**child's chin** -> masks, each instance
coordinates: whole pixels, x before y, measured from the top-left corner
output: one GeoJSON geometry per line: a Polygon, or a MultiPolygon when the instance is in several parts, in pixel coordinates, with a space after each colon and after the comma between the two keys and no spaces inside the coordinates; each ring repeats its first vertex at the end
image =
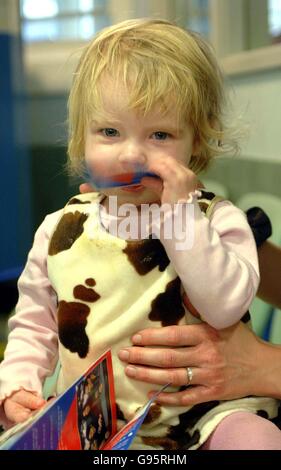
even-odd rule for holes
{"type": "Polygon", "coordinates": [[[126,187],[126,190],[123,186],[122,188],[118,188],[118,190],[114,189],[109,190],[103,193],[108,197],[113,197],[111,196],[117,197],[118,204],[124,204],[129,203],[138,205],[142,204],[146,204],[159,203],[159,199],[155,193],[144,187],[139,188],[141,189],[126,187]]]}
{"type": "Polygon", "coordinates": [[[126,199],[131,202],[133,203],[134,202],[138,204],[150,204],[158,202],[158,198],[156,194],[153,192],[144,188],[142,190],[138,191],[139,190],[133,191],[135,190],[129,191],[123,191],[122,198],[126,199]]]}

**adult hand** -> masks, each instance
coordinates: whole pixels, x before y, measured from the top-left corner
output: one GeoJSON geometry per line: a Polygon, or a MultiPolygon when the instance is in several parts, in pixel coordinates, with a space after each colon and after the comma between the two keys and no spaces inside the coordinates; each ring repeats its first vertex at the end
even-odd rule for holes
{"type": "Polygon", "coordinates": [[[193,373],[192,386],[178,392],[163,392],[157,398],[157,403],[179,406],[191,405],[212,400],[223,400],[239,398],[250,394],[263,395],[263,391],[258,389],[259,381],[257,366],[262,341],[241,322],[224,330],[217,331],[206,323],[192,325],[173,326],[158,328],[150,328],[139,332],[132,337],[133,346],[121,351],[118,355],[120,359],[130,364],[124,369],[128,376],[137,380],[157,384],[163,384],[170,383],[175,386],[187,386],[188,380],[186,367],[191,367],[193,373]]]}

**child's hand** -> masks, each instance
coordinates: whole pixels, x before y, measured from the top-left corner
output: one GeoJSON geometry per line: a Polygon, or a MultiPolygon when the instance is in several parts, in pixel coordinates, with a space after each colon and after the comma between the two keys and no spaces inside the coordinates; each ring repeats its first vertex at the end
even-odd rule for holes
{"type": "Polygon", "coordinates": [[[88,183],[82,183],[79,187],[80,193],[82,194],[90,192],[92,192],[96,191],[95,188],[88,183]]]}
{"type": "Polygon", "coordinates": [[[31,414],[31,412],[40,408],[45,405],[46,401],[32,393],[24,390],[21,390],[14,393],[8,398],[4,402],[4,409],[6,416],[11,422],[16,423],[22,422],[26,420],[31,414]]]}
{"type": "Polygon", "coordinates": [[[142,178],[141,183],[144,186],[154,191],[159,197],[162,204],[168,203],[172,205],[181,200],[186,200],[189,198],[189,194],[198,188],[198,181],[197,177],[190,169],[186,168],[183,164],[172,157],[165,156],[152,163],[148,168],[148,171],[156,174],[160,179],[157,178],[147,177],[142,178]]]}

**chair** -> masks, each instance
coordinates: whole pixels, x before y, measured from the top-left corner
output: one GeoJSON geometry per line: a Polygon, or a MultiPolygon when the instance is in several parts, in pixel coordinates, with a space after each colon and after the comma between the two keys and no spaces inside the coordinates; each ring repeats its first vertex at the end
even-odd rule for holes
{"type": "Polygon", "coordinates": [[[229,193],[227,188],[221,183],[215,180],[202,178],[201,180],[205,187],[207,191],[211,192],[218,196],[222,196],[223,198],[228,199],[229,197],[229,193]]]}
{"type": "MultiPolygon", "coordinates": [[[[265,211],[271,220],[272,228],[272,235],[269,240],[278,245],[281,245],[281,199],[276,196],[270,194],[259,192],[254,192],[243,195],[236,203],[239,208],[245,211],[251,207],[260,207],[265,211]]],[[[271,323],[271,318],[273,321],[273,307],[259,299],[255,298],[250,308],[252,320],[253,328],[256,333],[257,334],[265,339],[270,339],[271,334],[269,331],[271,323]]],[[[280,335],[281,333],[281,323],[280,325],[280,335]]],[[[275,326],[273,330],[276,330],[275,326]]]]}

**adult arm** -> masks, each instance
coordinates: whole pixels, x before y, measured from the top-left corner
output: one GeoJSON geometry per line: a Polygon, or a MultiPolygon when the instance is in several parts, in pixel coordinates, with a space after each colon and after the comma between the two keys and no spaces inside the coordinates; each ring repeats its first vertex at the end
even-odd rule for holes
{"type": "Polygon", "coordinates": [[[265,212],[261,209],[257,207],[251,207],[246,213],[249,225],[250,225],[258,248],[258,255],[260,270],[260,283],[258,291],[258,295],[261,299],[270,304],[279,308],[281,308],[281,286],[280,282],[281,276],[281,247],[274,244],[266,240],[272,235],[272,228],[270,220],[265,212]]]}
{"type": "Polygon", "coordinates": [[[268,303],[281,309],[281,247],[273,244],[267,241],[259,248],[258,252],[260,267],[260,272],[261,280],[258,291],[258,296],[263,300],[268,303]]]}

